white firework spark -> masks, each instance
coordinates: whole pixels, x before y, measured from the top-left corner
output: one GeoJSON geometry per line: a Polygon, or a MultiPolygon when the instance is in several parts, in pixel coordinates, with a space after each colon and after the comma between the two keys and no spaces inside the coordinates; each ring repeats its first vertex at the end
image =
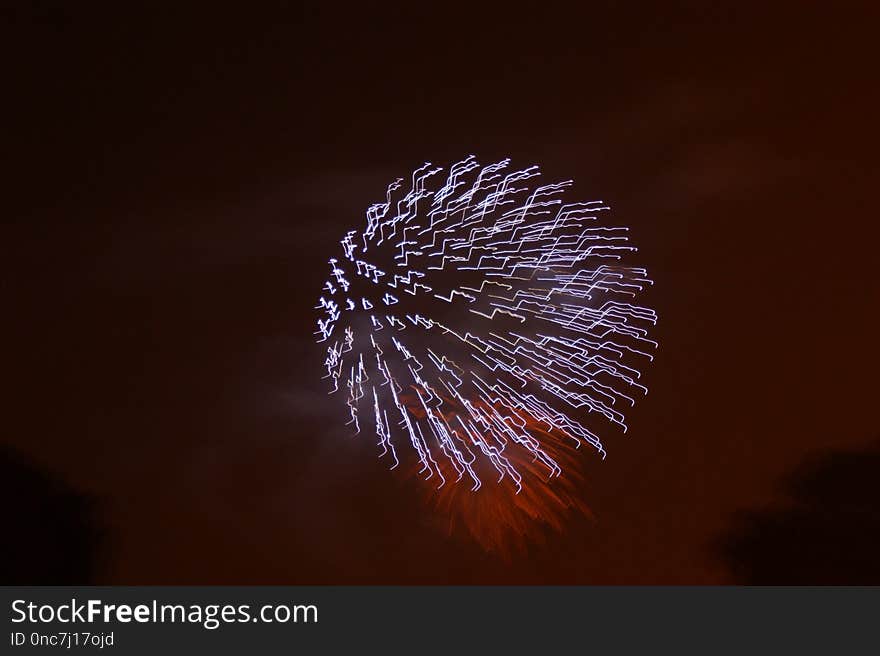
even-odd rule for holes
{"type": "Polygon", "coordinates": [[[492,482],[509,481],[518,494],[525,482],[517,462],[537,463],[548,479],[563,473],[546,442],[549,435],[560,436],[578,447],[588,443],[604,458],[604,445],[590,427],[593,416],[627,430],[622,408],[633,406],[636,396],[648,392],[640,382],[639,364],[653,359],[649,352],[658,345],[647,336],[656,319],[655,311],[632,303],[650,281],[645,269],[621,264],[636,249],[628,244],[626,227],[606,227],[599,219],[610,210],[602,201],[564,203],[563,198],[571,180],[530,188],[530,181],[541,174],[536,166],[508,172],[509,159],[482,167],[471,155],[450,167],[444,179],[443,168],[425,164],[414,171],[407,191],[401,178],[388,186],[385,201],[368,207],[365,228],[348,232],[341,241],[343,254],[329,260],[330,274],[319,302],[318,341],[326,343],[326,373],[332,392],[346,394],[348,421],[359,433],[366,419],[373,424],[381,455],[395,469],[405,457],[402,445],[408,443],[425,479],[435,478],[438,487],[465,479],[475,493],[490,475],[492,482]]]}

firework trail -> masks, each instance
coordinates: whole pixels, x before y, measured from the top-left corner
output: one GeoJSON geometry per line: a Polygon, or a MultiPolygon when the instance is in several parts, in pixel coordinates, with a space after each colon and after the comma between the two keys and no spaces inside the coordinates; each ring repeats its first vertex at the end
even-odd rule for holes
{"type": "Polygon", "coordinates": [[[489,486],[504,486],[517,496],[528,486],[545,486],[562,475],[569,451],[585,444],[606,456],[594,425],[604,423],[626,430],[624,411],[648,390],[639,381],[639,366],[651,360],[656,343],[647,337],[656,320],[655,311],[632,303],[650,281],[645,269],[622,265],[635,248],[627,243],[627,228],[603,226],[602,218],[610,209],[601,202],[563,202],[571,181],[533,186],[539,167],[509,171],[509,159],[482,167],[472,155],[445,170],[427,163],[414,171],[406,187],[402,178],[388,186],[385,201],[368,207],[365,226],[344,235],[341,254],[329,260],[330,272],[319,301],[317,340],[326,345],[326,375],[331,391],[345,397],[345,412],[354,432],[374,432],[380,455],[392,470],[409,461],[437,489],[455,485],[479,496],[489,486]]]}

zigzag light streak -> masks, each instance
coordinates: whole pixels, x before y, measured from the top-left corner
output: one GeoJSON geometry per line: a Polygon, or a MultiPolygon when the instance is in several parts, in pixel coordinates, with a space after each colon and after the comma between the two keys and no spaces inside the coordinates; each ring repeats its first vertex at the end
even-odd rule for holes
{"type": "Polygon", "coordinates": [[[509,159],[481,167],[471,155],[450,167],[443,182],[442,168],[426,164],[414,171],[407,191],[401,178],[388,186],[385,201],[368,207],[363,231],[349,231],[341,241],[343,256],[329,259],[330,273],[319,300],[318,341],[326,344],[325,366],[332,393],[345,393],[349,424],[360,433],[363,419],[371,417],[381,455],[393,470],[400,465],[408,441],[421,475],[441,486],[464,481],[476,493],[486,483],[510,482],[517,494],[526,482],[515,464],[524,457],[541,465],[549,480],[563,473],[546,441],[551,433],[578,447],[587,442],[604,458],[604,445],[590,427],[592,416],[627,430],[623,410],[648,390],[640,381],[639,363],[651,360],[656,343],[648,338],[648,328],[656,323],[655,311],[631,303],[650,282],[645,269],[620,264],[637,249],[627,244],[627,228],[601,226],[598,218],[610,209],[600,201],[564,203],[562,198],[572,181],[529,187],[539,167],[508,172],[509,159]],[[532,431],[527,416],[544,430],[532,431]]]}

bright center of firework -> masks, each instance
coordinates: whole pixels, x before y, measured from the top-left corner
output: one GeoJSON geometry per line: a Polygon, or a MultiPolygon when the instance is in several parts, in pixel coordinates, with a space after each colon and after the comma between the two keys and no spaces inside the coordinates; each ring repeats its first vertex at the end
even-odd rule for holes
{"type": "Polygon", "coordinates": [[[413,171],[408,191],[400,178],[388,187],[385,202],[368,207],[365,228],[344,235],[341,253],[329,259],[330,272],[319,301],[318,340],[327,344],[325,366],[332,393],[344,393],[348,422],[358,432],[371,422],[380,451],[393,468],[411,456],[425,478],[436,478],[438,487],[465,479],[475,493],[487,479],[499,485],[509,481],[517,494],[526,483],[519,462],[537,463],[547,479],[563,474],[548,440],[565,439],[575,446],[590,444],[604,457],[605,450],[591,425],[597,420],[627,428],[622,410],[647,390],[639,381],[638,360],[647,361],[656,343],[647,337],[647,328],[656,323],[655,311],[631,303],[650,281],[645,270],[622,264],[636,249],[628,245],[626,228],[604,226],[599,219],[610,209],[600,201],[565,203],[562,198],[571,181],[532,187],[526,182],[540,174],[536,167],[506,173],[510,160],[481,167],[472,156],[444,170],[427,164],[413,171]]]}

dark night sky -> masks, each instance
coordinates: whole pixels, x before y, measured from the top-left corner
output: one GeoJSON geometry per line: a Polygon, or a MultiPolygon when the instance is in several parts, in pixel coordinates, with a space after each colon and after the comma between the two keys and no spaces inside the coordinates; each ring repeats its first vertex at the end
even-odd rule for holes
{"type": "MultiPolygon", "coordinates": [[[[736,581],[751,553],[718,549],[747,513],[784,511],[794,502],[785,482],[821,453],[866,451],[880,436],[876,421],[878,284],[876,264],[876,18],[862,11],[819,12],[800,2],[748,10],[743,3],[670,3],[614,9],[613,3],[579,3],[577,12],[533,6],[389,9],[266,5],[270,10],[134,9],[132,4],[22,2],[4,11],[5,108],[5,205],[6,402],[3,444],[45,484],[5,484],[5,506],[41,509],[40,486],[84,501],[54,505],[90,528],[41,534],[63,550],[80,538],[92,545],[93,558],[73,579],[115,583],[711,583],[736,581]],[[411,485],[386,474],[370,441],[350,440],[319,379],[320,350],[311,343],[316,296],[337,241],[383,193],[386,183],[427,160],[445,165],[471,152],[485,162],[508,155],[519,165],[541,164],[547,179],[575,178],[578,197],[606,200],[626,225],[657,285],[649,300],[659,312],[660,352],[646,379],[652,393],[634,410],[628,436],[610,438],[608,460],[590,462],[584,494],[596,518],[573,518],[565,534],[547,533],[525,552],[505,561],[442,531],[411,485]]],[[[835,579],[834,569],[854,546],[879,543],[877,515],[856,514],[845,530],[818,531],[819,555],[791,580],[835,579]]],[[[773,538],[787,560],[791,535],[773,538]]],[[[833,496],[836,518],[853,499],[833,496]]],[[[805,511],[823,505],[807,494],[805,511]]],[[[38,571],[44,558],[20,565],[38,571]]]]}

